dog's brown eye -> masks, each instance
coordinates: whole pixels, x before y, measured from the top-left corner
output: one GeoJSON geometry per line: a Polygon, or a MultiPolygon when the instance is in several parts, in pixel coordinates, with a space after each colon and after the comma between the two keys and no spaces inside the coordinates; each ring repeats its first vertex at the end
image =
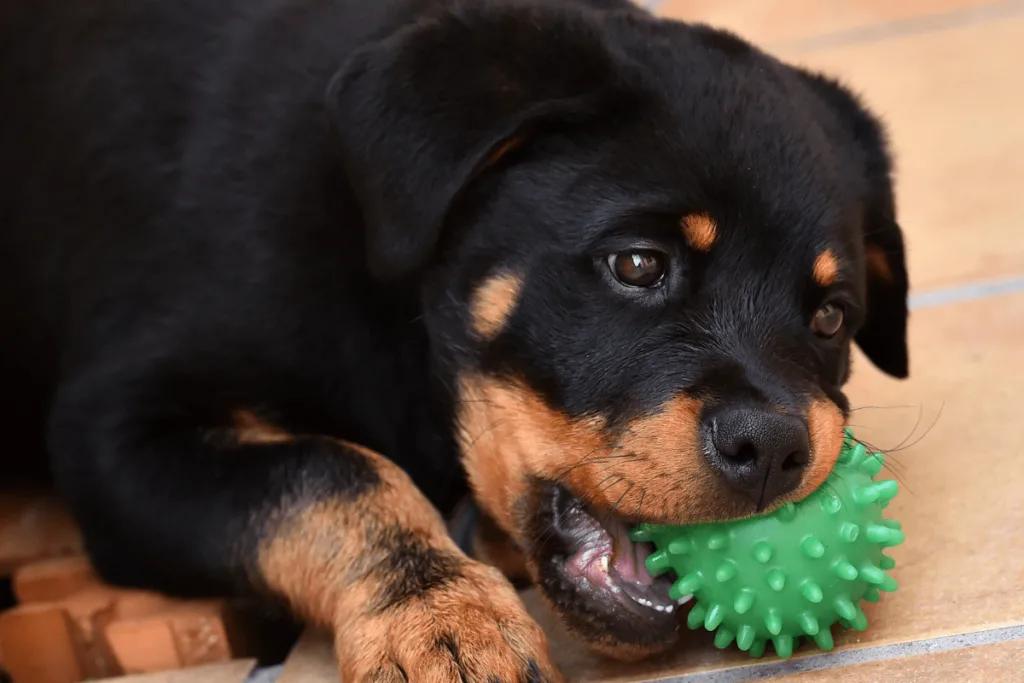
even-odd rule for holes
{"type": "Polygon", "coordinates": [[[628,286],[648,288],[656,285],[663,279],[666,269],[665,258],[662,253],[651,250],[634,250],[636,251],[620,252],[609,256],[608,261],[609,267],[618,281],[628,286]]]}
{"type": "Polygon", "coordinates": [[[844,321],[844,311],[842,307],[836,304],[828,303],[819,308],[815,313],[811,322],[811,328],[814,333],[820,337],[829,338],[834,336],[838,333],[842,326],[844,321]]]}

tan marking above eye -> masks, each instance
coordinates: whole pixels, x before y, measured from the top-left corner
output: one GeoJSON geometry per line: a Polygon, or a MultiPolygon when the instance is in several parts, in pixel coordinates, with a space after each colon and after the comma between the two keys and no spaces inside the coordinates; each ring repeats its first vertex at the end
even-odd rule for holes
{"type": "Polygon", "coordinates": [[[865,250],[866,260],[866,267],[868,275],[889,282],[893,281],[893,273],[888,260],[883,250],[879,247],[875,245],[867,245],[865,250]]]}
{"type": "Polygon", "coordinates": [[[294,437],[284,429],[260,417],[253,411],[246,409],[241,409],[233,412],[233,428],[235,441],[240,444],[260,444],[281,443],[289,441],[294,437]]]}
{"type": "Polygon", "coordinates": [[[838,261],[835,255],[831,249],[827,249],[819,254],[815,260],[813,267],[813,276],[815,281],[821,286],[826,287],[835,283],[838,277],[838,261]]]}
{"type": "Polygon", "coordinates": [[[506,272],[489,277],[473,294],[471,301],[471,323],[473,331],[483,340],[492,340],[501,332],[516,306],[523,283],[522,278],[515,274],[506,272]]]}
{"type": "Polygon", "coordinates": [[[710,251],[717,238],[717,225],[707,214],[692,214],[683,217],[681,221],[681,227],[685,238],[690,248],[703,252],[710,251]]]}

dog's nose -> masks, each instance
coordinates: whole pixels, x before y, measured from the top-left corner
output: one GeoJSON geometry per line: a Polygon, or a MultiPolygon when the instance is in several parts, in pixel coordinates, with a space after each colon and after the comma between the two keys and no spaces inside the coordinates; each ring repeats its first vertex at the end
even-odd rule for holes
{"type": "Polygon", "coordinates": [[[762,507],[797,487],[810,457],[809,440],[807,426],[799,418],[775,412],[743,407],[731,407],[714,412],[705,422],[705,445],[709,461],[730,485],[762,507]]]}

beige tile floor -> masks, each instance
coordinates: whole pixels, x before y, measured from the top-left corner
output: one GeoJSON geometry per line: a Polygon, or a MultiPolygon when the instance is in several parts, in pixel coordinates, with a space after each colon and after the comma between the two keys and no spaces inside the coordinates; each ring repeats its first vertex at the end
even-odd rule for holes
{"type": "MultiPolygon", "coordinates": [[[[910,330],[912,375],[904,382],[886,379],[860,357],[850,389],[858,435],[893,452],[891,473],[903,482],[903,491],[888,510],[905,525],[907,543],[893,551],[900,589],[869,609],[870,630],[837,635],[837,651],[826,655],[802,650],[785,663],[769,655],[756,662],[737,650],[715,650],[705,632],[696,633],[675,657],[641,666],[615,666],[587,655],[570,642],[532,594],[526,599],[552,637],[552,650],[572,682],[735,681],[769,677],[787,681],[928,681],[1024,681],[1024,440],[1020,421],[1024,411],[1024,71],[1024,1],[946,0],[646,0],[663,15],[730,28],[784,59],[842,77],[888,122],[898,166],[899,219],[906,233],[914,304],[910,330]]],[[[320,679],[295,666],[310,666],[310,660],[291,663],[283,680],[334,680],[326,644],[318,645],[320,679]]]]}

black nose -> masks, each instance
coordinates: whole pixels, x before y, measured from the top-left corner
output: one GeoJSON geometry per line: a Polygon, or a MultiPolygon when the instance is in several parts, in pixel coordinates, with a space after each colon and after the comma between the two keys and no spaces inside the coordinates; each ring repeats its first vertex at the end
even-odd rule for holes
{"type": "Polygon", "coordinates": [[[766,410],[733,407],[719,410],[706,417],[704,431],[706,452],[711,463],[731,486],[755,502],[760,508],[797,487],[810,457],[808,431],[803,421],[796,417],[766,410]]]}

